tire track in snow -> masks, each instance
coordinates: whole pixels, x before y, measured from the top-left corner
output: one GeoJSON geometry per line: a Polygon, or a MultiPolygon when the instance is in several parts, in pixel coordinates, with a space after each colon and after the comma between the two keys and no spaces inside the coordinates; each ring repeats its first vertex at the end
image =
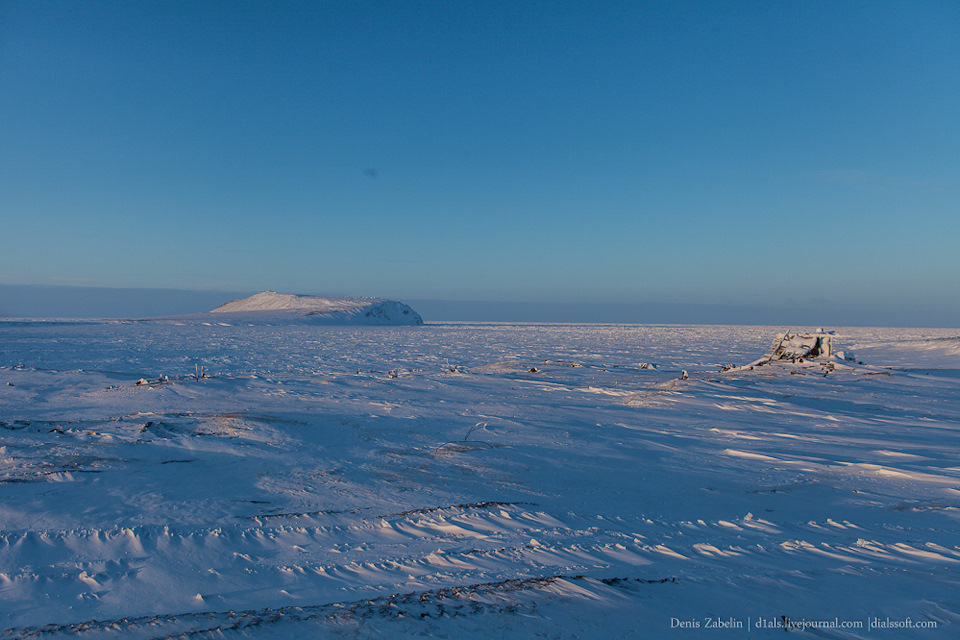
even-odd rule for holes
{"type": "Polygon", "coordinates": [[[333,626],[343,622],[376,619],[405,619],[415,620],[468,617],[494,613],[535,617],[539,603],[548,600],[561,602],[590,600],[603,603],[622,602],[629,591],[678,583],[676,576],[656,579],[632,578],[595,579],[578,575],[550,575],[524,579],[514,579],[392,594],[373,598],[310,605],[260,608],[229,612],[206,611],[190,613],[129,617],[7,629],[0,633],[4,639],[29,640],[33,638],[79,637],[88,640],[105,637],[114,638],[119,631],[127,638],[156,640],[214,635],[219,637],[232,631],[257,630],[267,632],[275,625],[308,622],[327,623],[333,626]]]}

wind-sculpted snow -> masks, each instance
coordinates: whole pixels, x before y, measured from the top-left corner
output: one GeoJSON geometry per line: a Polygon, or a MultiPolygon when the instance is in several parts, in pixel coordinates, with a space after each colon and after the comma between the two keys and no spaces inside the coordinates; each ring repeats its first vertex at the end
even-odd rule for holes
{"type": "Polygon", "coordinates": [[[720,368],[752,362],[784,328],[449,324],[418,327],[314,327],[183,323],[54,323],[0,322],[0,624],[0,638],[580,637],[781,637],[786,627],[830,638],[954,637],[960,621],[955,585],[960,577],[960,361],[950,345],[957,331],[839,329],[835,339],[862,361],[776,362],[752,370],[720,368]],[[896,355],[890,364],[868,356],[896,355]]]}

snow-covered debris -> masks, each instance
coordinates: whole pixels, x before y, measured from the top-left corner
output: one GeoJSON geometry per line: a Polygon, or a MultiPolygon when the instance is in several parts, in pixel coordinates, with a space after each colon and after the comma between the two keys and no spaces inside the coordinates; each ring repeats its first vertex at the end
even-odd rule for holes
{"type": "Polygon", "coordinates": [[[364,297],[326,297],[286,294],[269,291],[265,291],[249,297],[232,301],[213,309],[210,313],[225,314],[243,314],[248,318],[263,318],[268,317],[279,318],[292,317],[305,318],[325,324],[379,324],[402,325],[422,325],[423,321],[420,315],[409,306],[396,301],[364,297]]]}
{"type": "Polygon", "coordinates": [[[802,363],[806,361],[816,361],[822,363],[828,363],[832,361],[856,361],[851,351],[836,351],[833,345],[834,331],[824,331],[822,328],[810,333],[796,333],[786,332],[776,338],[773,343],[769,352],[760,358],[742,367],[727,367],[723,370],[739,370],[750,369],[774,362],[797,363],[802,363]]]}
{"type": "Polygon", "coordinates": [[[791,333],[787,332],[775,340],[771,350],[764,358],[769,361],[780,360],[796,360],[804,358],[829,358],[832,354],[832,342],[833,332],[826,332],[819,328],[818,331],[810,334],[791,333]]]}

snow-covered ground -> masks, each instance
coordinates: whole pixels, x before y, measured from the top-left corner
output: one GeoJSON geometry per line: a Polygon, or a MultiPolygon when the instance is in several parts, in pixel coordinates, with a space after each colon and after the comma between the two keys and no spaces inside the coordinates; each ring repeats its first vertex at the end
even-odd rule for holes
{"type": "Polygon", "coordinates": [[[161,638],[446,637],[455,638],[780,637],[787,629],[822,638],[954,638],[960,630],[960,350],[959,330],[838,329],[835,344],[865,364],[773,363],[751,370],[718,371],[755,360],[786,327],[445,324],[357,327],[254,323],[212,314],[201,321],[0,321],[0,630],[1,638],[161,638]]]}

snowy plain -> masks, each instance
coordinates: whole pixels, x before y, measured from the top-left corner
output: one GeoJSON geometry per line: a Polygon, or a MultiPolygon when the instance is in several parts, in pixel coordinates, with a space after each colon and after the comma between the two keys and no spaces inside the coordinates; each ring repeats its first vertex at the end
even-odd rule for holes
{"type": "Polygon", "coordinates": [[[785,630],[821,638],[947,638],[960,633],[960,336],[959,330],[836,328],[835,342],[864,364],[785,363],[721,374],[721,367],[753,362],[786,327],[427,323],[423,326],[325,326],[258,323],[205,318],[143,321],[0,320],[0,638],[291,638],[312,637],[589,638],[782,637],[785,630]]]}

